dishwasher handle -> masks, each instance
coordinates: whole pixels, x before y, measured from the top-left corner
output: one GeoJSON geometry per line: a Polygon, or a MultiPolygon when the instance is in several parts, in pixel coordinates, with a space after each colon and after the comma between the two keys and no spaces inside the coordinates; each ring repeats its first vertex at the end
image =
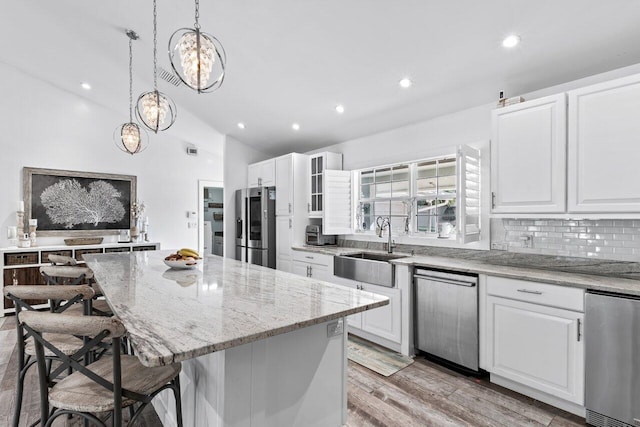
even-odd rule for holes
{"type": "Polygon", "coordinates": [[[460,286],[471,287],[475,287],[477,283],[475,281],[469,282],[471,281],[462,281],[445,279],[438,277],[423,275],[415,274],[413,279],[422,279],[447,284],[460,286]]]}

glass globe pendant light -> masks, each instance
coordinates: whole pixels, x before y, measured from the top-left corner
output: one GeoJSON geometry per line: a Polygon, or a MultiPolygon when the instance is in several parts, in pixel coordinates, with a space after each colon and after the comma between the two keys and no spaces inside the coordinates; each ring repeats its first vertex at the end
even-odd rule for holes
{"type": "Polygon", "coordinates": [[[154,60],[153,64],[154,76],[154,90],[141,94],[138,98],[136,108],[137,115],[141,123],[148,129],[154,132],[163,131],[172,126],[175,121],[177,114],[177,110],[174,102],[166,95],[157,89],[157,13],[156,0],[153,0],[153,56],[154,60]]]}
{"type": "Polygon", "coordinates": [[[199,19],[199,0],[195,0],[195,23],[193,28],[182,28],[174,32],[169,41],[169,57],[173,70],[183,83],[199,93],[211,92],[219,88],[222,84],[225,76],[226,56],[225,50],[217,38],[200,30],[199,19]]]}
{"type": "Polygon", "coordinates": [[[139,38],[138,34],[131,30],[127,30],[126,33],[129,38],[129,122],[123,124],[117,127],[114,133],[114,142],[119,149],[131,155],[136,154],[147,148],[147,134],[138,124],[133,122],[133,113],[132,60],[132,42],[139,38]]]}

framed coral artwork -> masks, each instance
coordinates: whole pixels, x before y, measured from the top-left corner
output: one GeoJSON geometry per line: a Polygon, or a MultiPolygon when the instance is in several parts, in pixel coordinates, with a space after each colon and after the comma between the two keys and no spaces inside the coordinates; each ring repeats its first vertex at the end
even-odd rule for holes
{"type": "Polygon", "coordinates": [[[25,219],[38,219],[38,236],[69,235],[99,235],[118,234],[119,230],[130,229],[132,223],[131,204],[136,201],[136,176],[36,168],[23,167],[25,211],[25,219]]]}

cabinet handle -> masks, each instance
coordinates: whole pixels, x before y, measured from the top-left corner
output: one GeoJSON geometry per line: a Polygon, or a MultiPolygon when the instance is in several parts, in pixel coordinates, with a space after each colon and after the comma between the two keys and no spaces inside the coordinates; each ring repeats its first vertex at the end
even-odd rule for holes
{"type": "Polygon", "coordinates": [[[306,269],[306,276],[309,277],[309,267],[307,264],[306,269]]]}
{"type": "Polygon", "coordinates": [[[262,178],[258,178],[258,186],[262,186],[262,178]]]}
{"type": "Polygon", "coordinates": [[[306,259],[310,259],[312,260],[315,258],[312,256],[305,256],[306,259]]]}
{"type": "Polygon", "coordinates": [[[309,266],[309,277],[312,277],[312,266],[309,266]]]}
{"type": "Polygon", "coordinates": [[[292,204],[290,203],[288,203],[288,212],[291,213],[292,211],[292,204]]]}
{"type": "Polygon", "coordinates": [[[577,341],[580,342],[581,340],[582,335],[581,328],[582,324],[581,319],[577,319],[577,341]]]}
{"type": "Polygon", "coordinates": [[[525,289],[519,289],[516,291],[524,293],[539,295],[542,295],[543,293],[544,292],[531,290],[525,289]]]}
{"type": "Polygon", "coordinates": [[[491,206],[493,210],[495,208],[496,204],[495,199],[496,201],[496,196],[495,192],[492,192],[491,195],[491,206]]]}
{"type": "Polygon", "coordinates": [[[312,204],[308,203],[308,212],[312,211],[311,210],[311,205],[312,204]]]}
{"type": "Polygon", "coordinates": [[[292,229],[292,220],[293,219],[289,218],[289,229],[292,229]]]}

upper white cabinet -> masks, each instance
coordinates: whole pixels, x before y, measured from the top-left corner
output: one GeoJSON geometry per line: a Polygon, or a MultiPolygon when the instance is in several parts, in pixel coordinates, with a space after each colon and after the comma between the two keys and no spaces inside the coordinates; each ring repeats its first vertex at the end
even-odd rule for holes
{"type": "Polygon", "coordinates": [[[270,159],[268,160],[252,164],[248,166],[248,187],[263,187],[274,186],[276,181],[275,172],[275,159],[270,159]]]}
{"type": "Polygon", "coordinates": [[[294,189],[295,185],[294,176],[294,154],[289,154],[275,159],[276,187],[276,215],[292,215],[294,210],[294,189]]]}
{"type": "Polygon", "coordinates": [[[324,171],[328,169],[338,170],[342,170],[342,154],[326,152],[310,155],[309,186],[309,197],[307,209],[310,217],[322,217],[325,201],[324,197],[325,193],[324,184],[324,171]]]}
{"type": "Polygon", "coordinates": [[[349,234],[353,232],[352,190],[351,175],[351,171],[333,170],[328,169],[324,171],[324,198],[325,204],[323,214],[323,233],[328,235],[349,234]]]}
{"type": "Polygon", "coordinates": [[[561,213],[565,212],[566,164],[566,100],[565,93],[526,102],[495,110],[492,117],[491,168],[492,213],[561,213]]]}
{"type": "Polygon", "coordinates": [[[569,92],[568,149],[568,212],[640,212],[640,76],[636,75],[595,85],[569,92]]]}

